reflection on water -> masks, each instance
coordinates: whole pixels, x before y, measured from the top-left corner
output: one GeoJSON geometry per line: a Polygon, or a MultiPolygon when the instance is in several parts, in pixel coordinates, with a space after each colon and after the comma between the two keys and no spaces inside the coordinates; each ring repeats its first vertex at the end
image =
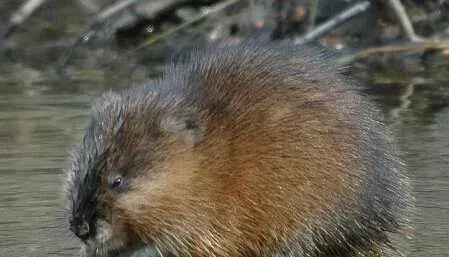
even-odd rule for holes
{"type": "MultiPolygon", "coordinates": [[[[81,133],[87,116],[91,100],[101,89],[93,84],[87,85],[78,82],[78,90],[67,91],[59,90],[57,86],[41,91],[37,88],[17,90],[10,90],[10,85],[0,84],[0,256],[6,257],[27,256],[75,256],[77,240],[71,236],[67,229],[63,208],[61,190],[61,172],[67,160],[68,153],[72,144],[81,133]]],[[[413,95],[408,109],[400,113],[394,127],[398,140],[404,153],[405,160],[409,163],[410,171],[413,180],[419,208],[416,229],[416,238],[412,244],[412,256],[449,256],[449,200],[449,108],[441,108],[436,112],[432,112],[429,103],[433,100],[427,96],[425,90],[413,95]]],[[[385,110],[390,111],[390,105],[399,105],[393,100],[383,99],[385,110]]]]}
{"type": "Polygon", "coordinates": [[[418,211],[416,225],[416,235],[414,251],[414,256],[449,256],[449,147],[449,108],[444,108],[433,116],[430,121],[423,122],[417,117],[410,114],[406,114],[404,124],[398,128],[398,136],[402,144],[401,145],[406,152],[405,157],[410,168],[411,177],[414,181],[414,190],[417,200],[418,211]]]}
{"type": "Polygon", "coordinates": [[[69,148],[74,139],[81,131],[90,99],[90,96],[64,94],[26,96],[22,94],[1,94],[0,99],[0,227],[0,256],[53,256],[73,255],[74,240],[70,240],[69,234],[66,230],[66,222],[63,217],[61,195],[61,169],[66,162],[69,148]]]}
{"type": "Polygon", "coordinates": [[[399,94],[404,95],[411,89],[407,85],[402,91],[395,94],[381,95],[377,97],[381,105],[387,113],[395,115],[389,123],[393,130],[400,149],[407,164],[413,187],[413,192],[416,199],[417,211],[415,221],[415,237],[411,242],[411,256],[415,257],[428,256],[449,256],[449,207],[449,88],[427,87],[415,87],[414,91],[406,101],[407,109],[398,111],[397,107],[403,105],[405,101],[399,102],[399,94]]]}

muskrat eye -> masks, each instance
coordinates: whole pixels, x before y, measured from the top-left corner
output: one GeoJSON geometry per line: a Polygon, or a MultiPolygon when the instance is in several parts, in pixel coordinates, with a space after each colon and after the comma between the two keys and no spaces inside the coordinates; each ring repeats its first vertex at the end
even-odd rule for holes
{"type": "Polygon", "coordinates": [[[112,189],[115,189],[119,187],[123,184],[123,178],[121,177],[116,177],[112,182],[110,185],[111,190],[112,189]]]}

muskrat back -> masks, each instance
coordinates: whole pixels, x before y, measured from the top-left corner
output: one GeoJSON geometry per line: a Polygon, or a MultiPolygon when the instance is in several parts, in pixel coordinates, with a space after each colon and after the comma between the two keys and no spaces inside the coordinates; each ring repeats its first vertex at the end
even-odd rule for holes
{"type": "Polygon", "coordinates": [[[95,103],[92,116],[79,146],[74,150],[72,167],[68,171],[67,189],[69,204],[71,229],[86,245],[89,252],[96,256],[109,256],[134,247],[146,246],[154,248],[164,256],[266,257],[271,256],[375,256],[379,253],[397,254],[390,239],[392,234],[401,232],[406,224],[411,204],[407,181],[403,173],[403,166],[398,157],[386,128],[379,120],[377,110],[357,93],[356,87],[341,76],[331,67],[322,62],[319,52],[289,47],[278,47],[254,44],[244,44],[239,46],[223,47],[194,52],[167,67],[162,78],[150,84],[116,93],[106,93],[95,103]]]}

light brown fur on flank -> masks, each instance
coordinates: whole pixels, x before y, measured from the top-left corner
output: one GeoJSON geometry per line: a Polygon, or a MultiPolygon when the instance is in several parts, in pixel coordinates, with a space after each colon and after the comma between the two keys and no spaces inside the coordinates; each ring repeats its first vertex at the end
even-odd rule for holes
{"type": "MultiPolygon", "coordinates": [[[[108,247],[107,242],[87,241],[94,248],[108,251],[147,245],[155,247],[165,256],[227,257],[346,256],[375,256],[390,244],[390,234],[399,232],[404,226],[411,203],[406,181],[402,174],[402,166],[382,124],[377,121],[377,111],[354,91],[354,87],[314,57],[296,54],[296,49],[246,45],[207,51],[203,54],[194,53],[188,59],[168,68],[163,79],[147,86],[118,94],[110,92],[100,100],[77,155],[90,155],[90,161],[74,157],[79,177],[98,174],[100,184],[91,183],[98,190],[83,197],[95,203],[96,208],[72,208],[73,216],[83,213],[93,219],[105,220],[113,226],[120,223],[109,240],[120,237],[120,242],[108,247]],[[112,190],[107,186],[117,174],[126,181],[126,186],[112,190]],[[103,168],[90,168],[101,161],[105,163],[103,168]]],[[[83,192],[83,183],[74,181],[68,191],[75,206],[82,206],[79,192],[83,192]]]]}

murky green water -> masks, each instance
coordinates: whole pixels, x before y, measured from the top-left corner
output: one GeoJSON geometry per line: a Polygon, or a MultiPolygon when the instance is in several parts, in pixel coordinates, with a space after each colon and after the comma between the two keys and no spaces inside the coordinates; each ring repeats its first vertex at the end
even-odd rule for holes
{"type": "MultiPolygon", "coordinates": [[[[0,98],[0,249],[0,256],[55,256],[70,255],[73,251],[73,245],[66,230],[62,212],[61,195],[61,170],[64,165],[70,145],[75,135],[80,133],[89,100],[88,96],[77,94],[28,95],[2,92],[0,98]]],[[[4,85],[0,85],[1,90],[4,85]]]]}
{"type": "Polygon", "coordinates": [[[79,242],[68,230],[66,217],[64,211],[64,200],[61,185],[63,178],[63,169],[67,166],[70,149],[80,136],[90,110],[90,105],[94,98],[106,89],[128,86],[134,82],[124,83],[120,80],[101,79],[91,80],[55,80],[51,72],[37,70],[10,63],[10,67],[5,67],[0,74],[0,257],[37,256],[75,256],[79,242]],[[46,76],[53,78],[46,81],[46,76]]]}

